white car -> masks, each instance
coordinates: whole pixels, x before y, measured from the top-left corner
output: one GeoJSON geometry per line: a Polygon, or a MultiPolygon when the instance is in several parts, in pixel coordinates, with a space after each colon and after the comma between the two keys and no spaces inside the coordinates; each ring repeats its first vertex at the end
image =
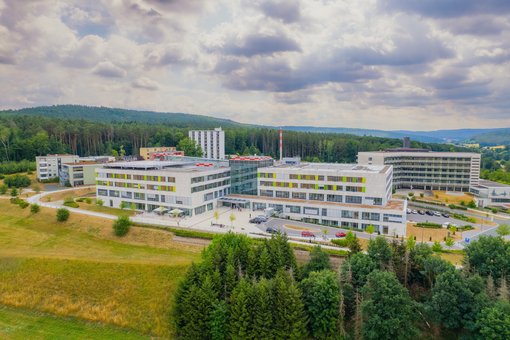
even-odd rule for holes
{"type": "Polygon", "coordinates": [[[419,212],[416,210],[412,210],[413,215],[414,214],[417,214],[419,212]]]}
{"type": "Polygon", "coordinates": [[[413,213],[411,209],[407,209],[407,214],[412,214],[413,213]]]}
{"type": "Polygon", "coordinates": [[[441,213],[437,211],[434,211],[433,214],[435,216],[441,217],[441,213]]]}

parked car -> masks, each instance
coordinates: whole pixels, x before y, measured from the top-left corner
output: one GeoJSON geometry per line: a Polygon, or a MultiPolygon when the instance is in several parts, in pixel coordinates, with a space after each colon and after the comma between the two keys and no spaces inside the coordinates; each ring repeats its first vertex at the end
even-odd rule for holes
{"type": "Polygon", "coordinates": [[[263,221],[264,222],[266,222],[268,219],[268,217],[264,215],[259,215],[254,218],[257,218],[263,221]]]}
{"type": "Polygon", "coordinates": [[[334,235],[337,237],[346,237],[346,233],[342,232],[338,232],[334,235]]]}
{"type": "Polygon", "coordinates": [[[272,234],[278,233],[278,230],[276,228],[272,227],[268,227],[267,229],[266,227],[266,232],[272,234]]]}
{"type": "Polygon", "coordinates": [[[249,220],[250,223],[259,224],[266,222],[266,220],[261,219],[258,217],[254,217],[256,218],[251,218],[253,219],[249,220]]]}
{"type": "Polygon", "coordinates": [[[414,212],[412,210],[408,208],[407,210],[407,214],[411,214],[414,212]]]}
{"type": "Polygon", "coordinates": [[[425,211],[421,210],[420,210],[417,212],[421,215],[425,215],[425,211]]]}
{"type": "Polygon", "coordinates": [[[426,213],[427,215],[432,216],[435,214],[431,211],[427,210],[426,213]]]}
{"type": "Polygon", "coordinates": [[[315,239],[315,234],[309,231],[302,231],[301,236],[304,237],[314,237],[315,239]]]}
{"type": "Polygon", "coordinates": [[[413,215],[414,214],[418,214],[418,211],[416,210],[412,210],[413,215]]]}
{"type": "Polygon", "coordinates": [[[441,215],[441,213],[437,211],[435,211],[434,210],[433,215],[436,216],[440,217],[441,215]]]}
{"type": "Polygon", "coordinates": [[[449,218],[451,216],[449,214],[445,213],[443,213],[442,216],[446,218],[449,218]]]}

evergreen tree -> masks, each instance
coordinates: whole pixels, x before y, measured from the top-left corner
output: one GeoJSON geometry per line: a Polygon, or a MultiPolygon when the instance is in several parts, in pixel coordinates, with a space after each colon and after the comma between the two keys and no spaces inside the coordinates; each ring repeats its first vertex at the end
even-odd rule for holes
{"type": "Polygon", "coordinates": [[[300,284],[303,295],[303,299],[306,312],[308,316],[308,328],[311,336],[317,339],[330,339],[335,337],[339,331],[339,325],[338,321],[339,317],[340,290],[338,284],[335,273],[330,270],[325,270],[321,271],[312,271],[300,284]]]}
{"type": "Polygon", "coordinates": [[[510,305],[508,302],[500,301],[492,306],[484,308],[481,312],[477,322],[480,334],[483,339],[492,339],[496,340],[501,339],[510,339],[510,305]]]}
{"type": "Polygon", "coordinates": [[[274,338],[273,311],[273,303],[272,299],[273,281],[262,278],[255,286],[254,292],[255,302],[253,313],[253,333],[255,338],[269,340],[274,338]]]}
{"type": "Polygon", "coordinates": [[[273,277],[273,273],[271,269],[271,260],[267,247],[263,246],[260,255],[258,263],[258,275],[263,278],[268,278],[268,279],[273,277]]]}
{"type": "Polygon", "coordinates": [[[273,291],[274,311],[274,320],[275,338],[284,339],[305,339],[307,336],[307,320],[302,300],[300,291],[292,280],[289,274],[280,270],[276,275],[274,279],[273,291]]]}
{"type": "Polygon", "coordinates": [[[231,296],[229,306],[230,304],[229,312],[230,316],[229,323],[229,331],[231,339],[251,339],[253,334],[252,329],[253,325],[252,321],[253,317],[252,313],[255,307],[252,302],[253,292],[253,287],[251,283],[243,278],[239,282],[235,289],[233,291],[231,296]]]}
{"type": "Polygon", "coordinates": [[[321,246],[315,246],[310,253],[310,261],[304,265],[301,271],[302,278],[305,278],[313,271],[329,270],[333,269],[331,267],[330,258],[328,254],[322,250],[321,246]]]}
{"type": "Polygon", "coordinates": [[[389,267],[392,259],[392,250],[390,246],[386,240],[383,236],[377,236],[376,238],[369,241],[368,248],[368,254],[373,261],[378,264],[380,269],[384,269],[389,267]]]}
{"type": "Polygon", "coordinates": [[[341,272],[344,276],[347,275],[351,277],[352,284],[355,289],[359,289],[365,285],[368,276],[371,272],[375,270],[377,266],[376,262],[372,260],[369,256],[363,253],[357,253],[352,255],[349,259],[345,261],[341,268],[341,272]]]}
{"type": "Polygon", "coordinates": [[[415,303],[410,297],[407,291],[399,282],[394,274],[390,272],[373,271],[368,277],[367,284],[362,288],[363,298],[362,308],[363,322],[362,329],[363,339],[411,339],[417,335],[418,331],[414,324],[415,318],[415,303]]]}
{"type": "Polygon", "coordinates": [[[210,326],[211,338],[213,340],[223,340],[227,339],[228,316],[228,312],[226,304],[224,301],[216,301],[212,308],[209,328],[210,326]]]}

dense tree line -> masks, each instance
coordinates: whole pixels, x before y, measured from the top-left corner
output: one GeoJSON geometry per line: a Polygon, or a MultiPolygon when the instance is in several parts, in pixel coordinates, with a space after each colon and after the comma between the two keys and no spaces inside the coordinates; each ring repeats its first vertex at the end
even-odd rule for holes
{"type": "MultiPolygon", "coordinates": [[[[38,116],[0,114],[0,161],[34,160],[35,156],[48,154],[69,152],[83,156],[107,154],[124,150],[127,155],[137,155],[140,147],[147,146],[177,146],[186,137],[189,130],[198,127],[193,125],[184,127],[162,123],[124,122],[97,122],[79,119],[69,119],[38,116]]],[[[284,136],[284,156],[299,156],[304,159],[327,162],[356,162],[357,151],[372,151],[401,146],[401,140],[375,137],[363,137],[350,135],[297,132],[285,131],[284,136]]],[[[243,126],[225,128],[225,150],[227,154],[250,154],[261,153],[278,158],[278,130],[269,128],[259,128],[243,126]]],[[[454,146],[438,144],[429,144],[414,142],[414,146],[429,148],[433,150],[455,150],[454,146]]]]}
{"type": "Polygon", "coordinates": [[[333,271],[329,257],[318,246],[312,250],[310,262],[299,267],[285,235],[275,235],[271,240],[255,241],[242,235],[228,234],[214,240],[203,254],[202,261],[190,268],[175,297],[174,313],[178,337],[184,339],[391,339],[438,338],[506,339],[510,337],[510,306],[506,275],[510,269],[509,244],[499,237],[483,237],[467,246],[465,266],[461,271],[434,254],[427,244],[416,244],[413,240],[389,242],[380,236],[370,241],[367,253],[357,252],[347,258],[337,272],[333,271]]]}
{"type": "Polygon", "coordinates": [[[510,146],[505,147],[507,148],[501,149],[483,149],[482,151],[481,178],[487,179],[493,181],[510,184],[510,146]]]}

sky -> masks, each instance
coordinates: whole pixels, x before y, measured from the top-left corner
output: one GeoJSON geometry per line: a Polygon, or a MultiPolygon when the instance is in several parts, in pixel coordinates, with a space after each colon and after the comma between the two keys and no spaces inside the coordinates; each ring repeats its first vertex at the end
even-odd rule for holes
{"type": "Polygon", "coordinates": [[[98,0],[92,1],[22,0],[0,0],[0,109],[11,109],[44,105],[72,104],[200,114],[254,124],[369,128],[391,130],[401,129],[424,130],[457,128],[510,127],[510,0],[237,0],[98,0]]]}

